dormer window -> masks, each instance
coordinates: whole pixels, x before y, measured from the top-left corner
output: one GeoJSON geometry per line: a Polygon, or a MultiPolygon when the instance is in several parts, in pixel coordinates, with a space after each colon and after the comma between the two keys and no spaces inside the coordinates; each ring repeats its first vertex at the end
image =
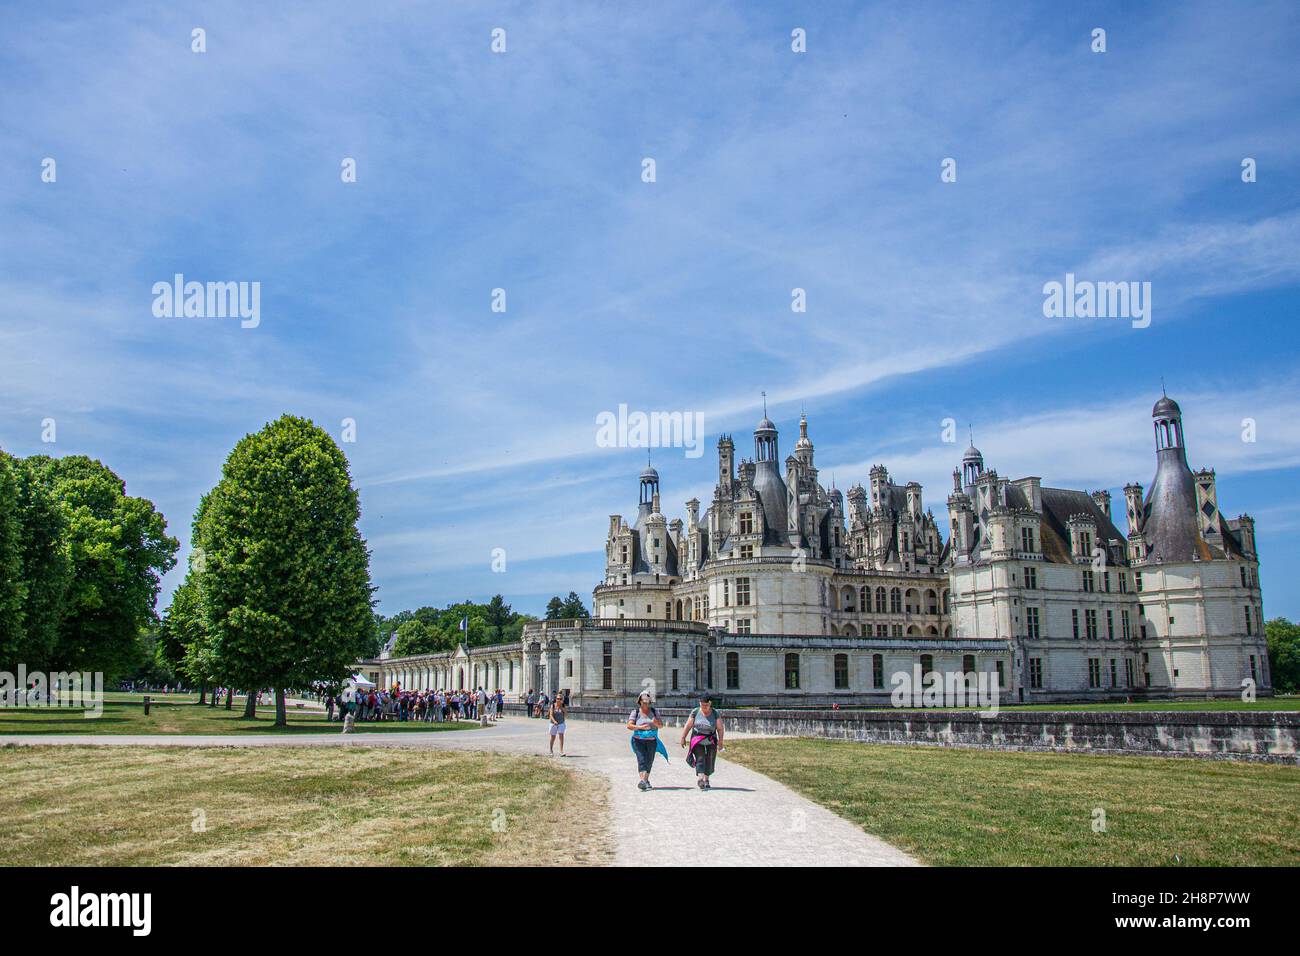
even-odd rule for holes
{"type": "Polygon", "coordinates": [[[743,535],[752,534],[754,529],[753,518],[752,512],[745,511],[741,513],[738,518],[738,533],[743,535]]]}

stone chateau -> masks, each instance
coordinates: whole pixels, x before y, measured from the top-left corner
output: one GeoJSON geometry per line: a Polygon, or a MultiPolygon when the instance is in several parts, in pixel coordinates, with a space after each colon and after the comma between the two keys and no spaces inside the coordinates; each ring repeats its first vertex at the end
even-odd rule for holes
{"type": "Polygon", "coordinates": [[[375,680],[410,688],[502,687],[509,695],[566,689],[580,702],[628,701],[645,687],[671,701],[708,689],[730,704],[888,704],[895,674],[979,674],[998,683],[1002,702],[1240,696],[1248,679],[1260,694],[1271,694],[1253,519],[1220,514],[1214,470],[1192,471],[1187,461],[1181,409],[1163,396],[1152,409],[1157,467],[1149,490],[1132,483],[1123,489],[1127,534],[1113,524],[1111,494],[1044,487],[1038,477],[1004,478],[971,446],[954,470],[944,535],[917,482],[897,483],[882,465],[845,494],[821,484],[805,417],[792,455],[780,460],[777,428],[765,416],[753,433],[754,458],[737,460],[731,436],[719,439],[717,481],[711,502],[687,501],[685,521],[663,515],[658,473],[651,467],[641,473],[636,516],[611,515],[607,531],[605,579],[593,591],[593,619],[528,624],[522,642],[407,659],[382,658],[362,666],[375,680]]]}

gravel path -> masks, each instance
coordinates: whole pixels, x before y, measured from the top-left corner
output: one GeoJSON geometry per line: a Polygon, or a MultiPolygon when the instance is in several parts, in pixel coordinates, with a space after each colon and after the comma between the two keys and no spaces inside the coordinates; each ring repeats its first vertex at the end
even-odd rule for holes
{"type": "MultiPolygon", "coordinates": [[[[605,776],[610,786],[611,823],[618,865],[807,866],[917,866],[913,858],[763,775],[719,758],[710,792],[700,792],[672,728],[665,728],[664,738],[671,760],[656,759],[652,792],[637,791],[636,763],[627,731],[619,724],[571,720],[564,764],[605,776]]],[[[466,732],[406,732],[237,736],[142,735],[128,736],[20,735],[0,736],[0,745],[175,746],[359,746],[485,750],[544,755],[547,750],[547,726],[541,719],[507,717],[490,727],[466,732]]]]}

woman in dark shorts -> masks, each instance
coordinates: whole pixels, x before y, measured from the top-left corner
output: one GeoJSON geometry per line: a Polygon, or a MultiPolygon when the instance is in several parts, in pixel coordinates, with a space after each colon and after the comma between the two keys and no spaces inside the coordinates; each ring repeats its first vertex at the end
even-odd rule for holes
{"type": "Polygon", "coordinates": [[[701,697],[697,708],[693,710],[684,727],[681,737],[681,746],[688,749],[687,764],[695,768],[697,775],[697,786],[702,790],[710,789],[710,778],[714,770],[717,752],[722,744],[724,731],[722,717],[713,707],[711,696],[706,694],[701,697]]]}
{"type": "Polygon", "coordinates": [[[638,789],[642,791],[650,790],[649,775],[657,752],[663,752],[666,760],[667,754],[658,736],[658,730],[663,727],[663,722],[658,716],[648,692],[642,692],[637,701],[637,708],[630,714],[626,726],[632,733],[631,746],[637,757],[639,776],[638,789]]]}

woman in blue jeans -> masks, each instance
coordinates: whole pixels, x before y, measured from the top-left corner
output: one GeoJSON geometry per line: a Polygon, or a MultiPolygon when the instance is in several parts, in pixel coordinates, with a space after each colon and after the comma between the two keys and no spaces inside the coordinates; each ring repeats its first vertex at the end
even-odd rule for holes
{"type": "Polygon", "coordinates": [[[630,715],[626,725],[628,730],[632,731],[632,748],[636,754],[639,774],[638,789],[642,791],[650,790],[649,775],[657,752],[666,752],[658,737],[658,730],[664,726],[653,705],[649,692],[642,692],[638,698],[637,707],[630,715]]]}

